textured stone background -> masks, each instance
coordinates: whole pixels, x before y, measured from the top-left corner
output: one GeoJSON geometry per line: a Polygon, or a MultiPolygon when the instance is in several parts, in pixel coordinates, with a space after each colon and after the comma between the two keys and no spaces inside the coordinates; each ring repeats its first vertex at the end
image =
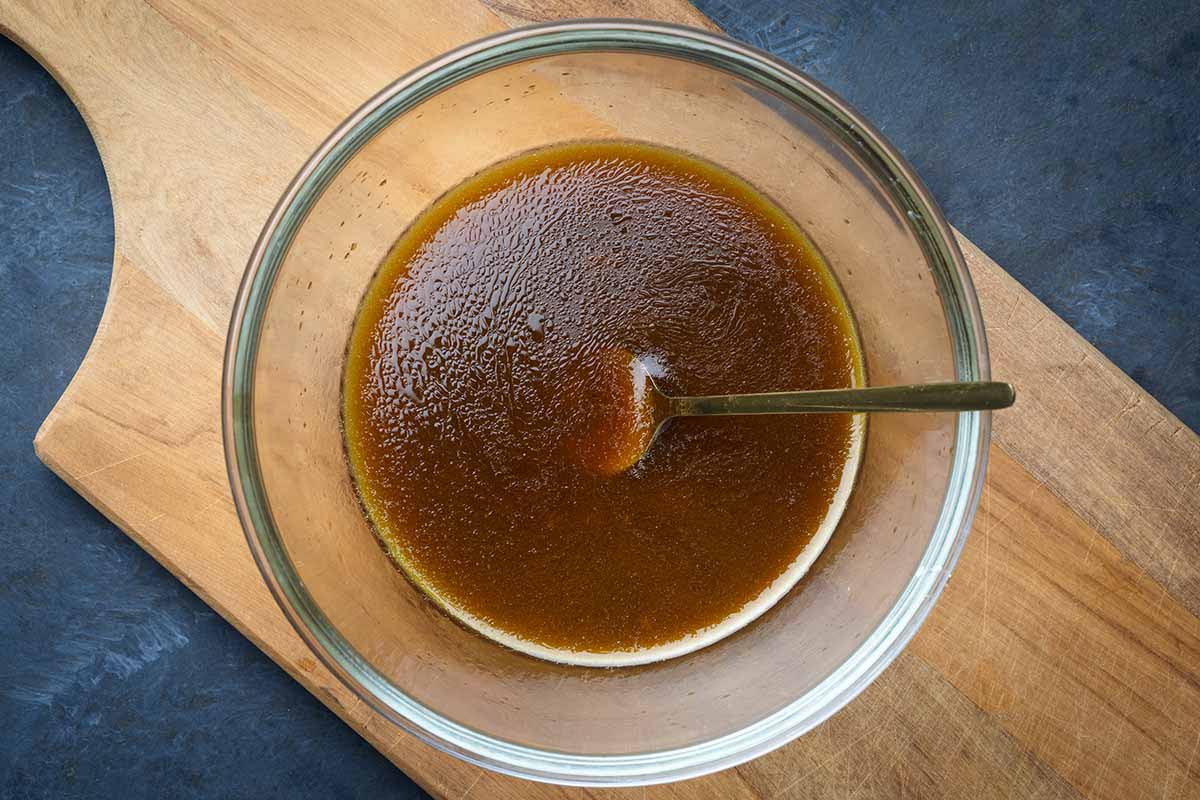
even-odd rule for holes
{"type": "MultiPolygon", "coordinates": [[[[111,268],[112,219],[106,183],[93,142],[73,106],[49,76],[13,44],[0,41],[0,797],[237,797],[424,796],[416,787],[48,471],[33,456],[31,437],[81,360],[101,312],[111,268]]],[[[734,36],[777,53],[835,89],[873,120],[921,172],[952,222],[1190,426],[1200,429],[1200,5],[1191,0],[1167,3],[946,2],[703,2],[698,5],[734,36]]]]}

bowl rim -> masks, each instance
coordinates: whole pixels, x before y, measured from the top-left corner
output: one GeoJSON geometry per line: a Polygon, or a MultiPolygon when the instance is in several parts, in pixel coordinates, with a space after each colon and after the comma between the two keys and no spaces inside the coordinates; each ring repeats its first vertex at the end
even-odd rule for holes
{"type": "Polygon", "coordinates": [[[294,570],[273,521],[257,462],[252,408],[259,328],[280,266],[300,225],[328,182],[357,151],[396,117],[446,88],[495,68],[551,55],[586,52],[641,52],[682,59],[736,75],[814,112],[882,178],[907,215],[929,261],[942,302],[959,380],[988,380],[990,372],[983,322],[970,276],[949,224],[913,169],[873,126],[829,89],[767,53],[719,35],[679,25],[638,20],[581,19],[535,25],[501,32],[456,48],[422,65],[385,87],[337,127],[300,169],[268,218],[248,262],[233,308],[224,355],[221,411],[226,466],[237,513],[257,566],[288,621],[318,658],[358,698],[393,724],[428,744],[475,765],[527,779],[570,785],[597,786],[644,785],[696,777],[740,764],[780,747],[827,719],[854,698],[893,661],[919,628],[948,580],[966,540],[982,492],[990,434],[989,412],[963,412],[957,418],[950,475],[940,514],[921,562],[893,607],[848,659],[807,693],[751,725],[713,739],[676,748],[623,755],[582,755],[525,746],[489,735],[449,719],[403,693],[376,671],[329,623],[294,570]]]}

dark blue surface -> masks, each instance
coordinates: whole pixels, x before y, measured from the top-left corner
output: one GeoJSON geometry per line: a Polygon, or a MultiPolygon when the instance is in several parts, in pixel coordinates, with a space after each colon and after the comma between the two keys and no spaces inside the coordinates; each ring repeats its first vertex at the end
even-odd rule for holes
{"type": "MultiPolygon", "coordinates": [[[[112,220],[105,181],[93,143],[69,100],[31,59],[0,38],[0,511],[0,797],[192,797],[421,795],[408,780],[36,461],[29,442],[81,359],[101,311],[111,268],[112,220]]],[[[705,2],[698,5],[735,36],[785,57],[835,89],[869,116],[917,167],[955,225],[1192,427],[1200,427],[1200,9],[1196,2],[1112,4],[1003,3],[705,2]]]]}

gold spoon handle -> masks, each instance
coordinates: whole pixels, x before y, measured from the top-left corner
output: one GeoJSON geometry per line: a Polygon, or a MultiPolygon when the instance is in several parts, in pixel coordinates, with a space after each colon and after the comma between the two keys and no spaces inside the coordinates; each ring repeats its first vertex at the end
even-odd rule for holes
{"type": "Polygon", "coordinates": [[[836,412],[906,412],[995,410],[1011,406],[1016,398],[1011,384],[1000,382],[947,382],[926,384],[733,395],[719,395],[670,398],[670,416],[687,416],[773,414],[836,412]]]}

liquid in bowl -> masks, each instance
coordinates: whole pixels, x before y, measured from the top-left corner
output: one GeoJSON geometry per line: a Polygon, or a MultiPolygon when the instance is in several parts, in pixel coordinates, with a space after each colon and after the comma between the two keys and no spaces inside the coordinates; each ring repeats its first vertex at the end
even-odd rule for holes
{"type": "Polygon", "coordinates": [[[596,666],[641,664],[685,654],[723,638],[757,618],[796,584],[830,538],[851,491],[863,445],[865,420],[861,415],[822,414],[775,417],[672,420],[638,464],[614,475],[596,471],[579,459],[580,443],[596,432],[594,411],[614,399],[606,358],[614,351],[632,352],[651,368],[660,387],[673,394],[759,392],[861,385],[864,367],[850,311],[830,271],[798,225],[766,197],[718,166],[678,151],[631,141],[584,141],[529,152],[486,168],[438,199],[402,234],[366,291],[351,335],[343,380],[343,424],[351,472],[366,514],[388,555],[425,594],[461,623],[517,651],[563,663],[596,666]]]}

